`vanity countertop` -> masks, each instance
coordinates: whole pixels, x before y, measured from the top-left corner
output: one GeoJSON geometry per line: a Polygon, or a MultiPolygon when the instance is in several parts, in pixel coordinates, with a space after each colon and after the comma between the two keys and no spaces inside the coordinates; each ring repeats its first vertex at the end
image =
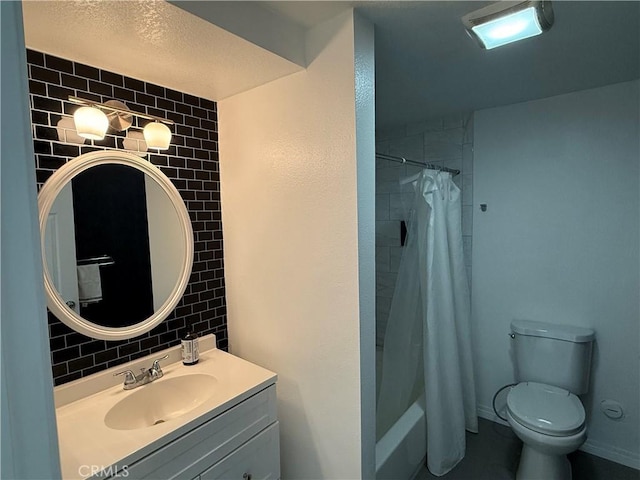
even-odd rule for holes
{"type": "Polygon", "coordinates": [[[276,374],[215,348],[215,336],[201,338],[201,349],[200,360],[196,365],[184,366],[180,360],[180,347],[174,347],[155,354],[55,388],[57,426],[63,479],[76,479],[90,477],[97,467],[107,469],[114,465],[121,468],[131,464],[167,443],[179,437],[276,382],[276,374]],[[112,429],[105,424],[105,417],[111,408],[126,397],[155,384],[169,381],[173,378],[194,374],[202,374],[215,377],[212,395],[200,405],[184,414],[156,425],[128,430],[112,429]],[[122,377],[117,377],[118,385],[103,387],[114,382],[113,373],[128,369],[136,371],[142,366],[148,368],[153,360],[168,353],[170,357],[161,365],[165,376],[148,385],[125,391],[122,385],[122,377]]]}

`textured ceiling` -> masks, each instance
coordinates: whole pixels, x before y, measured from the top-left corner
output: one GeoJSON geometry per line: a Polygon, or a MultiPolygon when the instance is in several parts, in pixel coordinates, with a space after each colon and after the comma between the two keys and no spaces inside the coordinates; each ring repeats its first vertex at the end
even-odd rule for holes
{"type": "Polygon", "coordinates": [[[383,128],[423,119],[536,99],[638,78],[640,74],[640,1],[554,1],[555,25],[544,35],[489,51],[480,49],[466,34],[460,20],[462,16],[492,2],[456,1],[278,2],[270,1],[267,6],[308,27],[341,9],[352,6],[375,24],[376,48],[376,126],[383,128]]]}
{"type": "Polygon", "coordinates": [[[300,70],[302,67],[230,33],[167,2],[150,0],[132,1],[94,0],[76,1],[23,1],[25,37],[27,47],[130,76],[213,100],[218,100],[300,70]]]}
{"type": "Polygon", "coordinates": [[[247,8],[266,9],[300,28],[300,33],[352,7],[376,25],[376,124],[379,129],[417,120],[536,99],[638,78],[640,74],[640,1],[554,1],[555,26],[543,35],[490,51],[481,50],[465,33],[459,18],[491,2],[455,1],[383,1],[325,2],[321,1],[213,2],[84,0],[78,1],[23,2],[27,46],[40,50],[208,98],[218,100],[300,70],[298,65],[272,52],[278,50],[264,43],[260,48],[242,38],[281,40],[284,32],[244,13],[225,23],[219,17],[225,11],[247,12],[247,8]],[[203,18],[236,32],[235,36],[203,18]],[[198,17],[181,8],[190,8],[198,17]]]}

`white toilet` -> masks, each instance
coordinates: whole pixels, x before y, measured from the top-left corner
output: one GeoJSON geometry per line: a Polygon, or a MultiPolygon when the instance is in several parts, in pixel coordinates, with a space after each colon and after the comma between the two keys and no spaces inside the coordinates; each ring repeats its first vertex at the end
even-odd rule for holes
{"type": "Polygon", "coordinates": [[[577,396],[588,392],[592,346],[595,334],[592,329],[530,321],[512,321],[511,326],[516,373],[517,385],[511,389],[507,397],[507,419],[514,432],[524,442],[516,480],[571,480],[571,468],[566,455],[580,447],[587,439],[584,407],[577,396]]]}

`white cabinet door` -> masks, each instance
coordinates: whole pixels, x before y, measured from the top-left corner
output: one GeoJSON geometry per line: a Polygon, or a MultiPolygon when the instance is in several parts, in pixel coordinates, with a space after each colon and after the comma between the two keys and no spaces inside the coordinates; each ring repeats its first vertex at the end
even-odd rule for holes
{"type": "Polygon", "coordinates": [[[276,480],[280,478],[279,428],[280,423],[276,422],[200,475],[200,480],[276,480]]]}
{"type": "Polygon", "coordinates": [[[200,472],[229,456],[271,425],[277,418],[275,385],[272,385],[202,425],[201,425],[129,466],[129,478],[142,479],[170,479],[181,480],[197,478],[200,472]]]}

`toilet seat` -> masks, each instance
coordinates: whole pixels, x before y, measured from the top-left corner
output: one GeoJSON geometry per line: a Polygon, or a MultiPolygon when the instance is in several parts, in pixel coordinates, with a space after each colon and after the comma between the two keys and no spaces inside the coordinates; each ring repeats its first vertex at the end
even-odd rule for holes
{"type": "Polygon", "coordinates": [[[568,436],[576,434],[584,427],[585,419],[585,413],[584,408],[577,396],[564,389],[550,385],[532,382],[523,382],[512,388],[507,397],[507,408],[514,420],[533,431],[552,436],[568,436]]]}

